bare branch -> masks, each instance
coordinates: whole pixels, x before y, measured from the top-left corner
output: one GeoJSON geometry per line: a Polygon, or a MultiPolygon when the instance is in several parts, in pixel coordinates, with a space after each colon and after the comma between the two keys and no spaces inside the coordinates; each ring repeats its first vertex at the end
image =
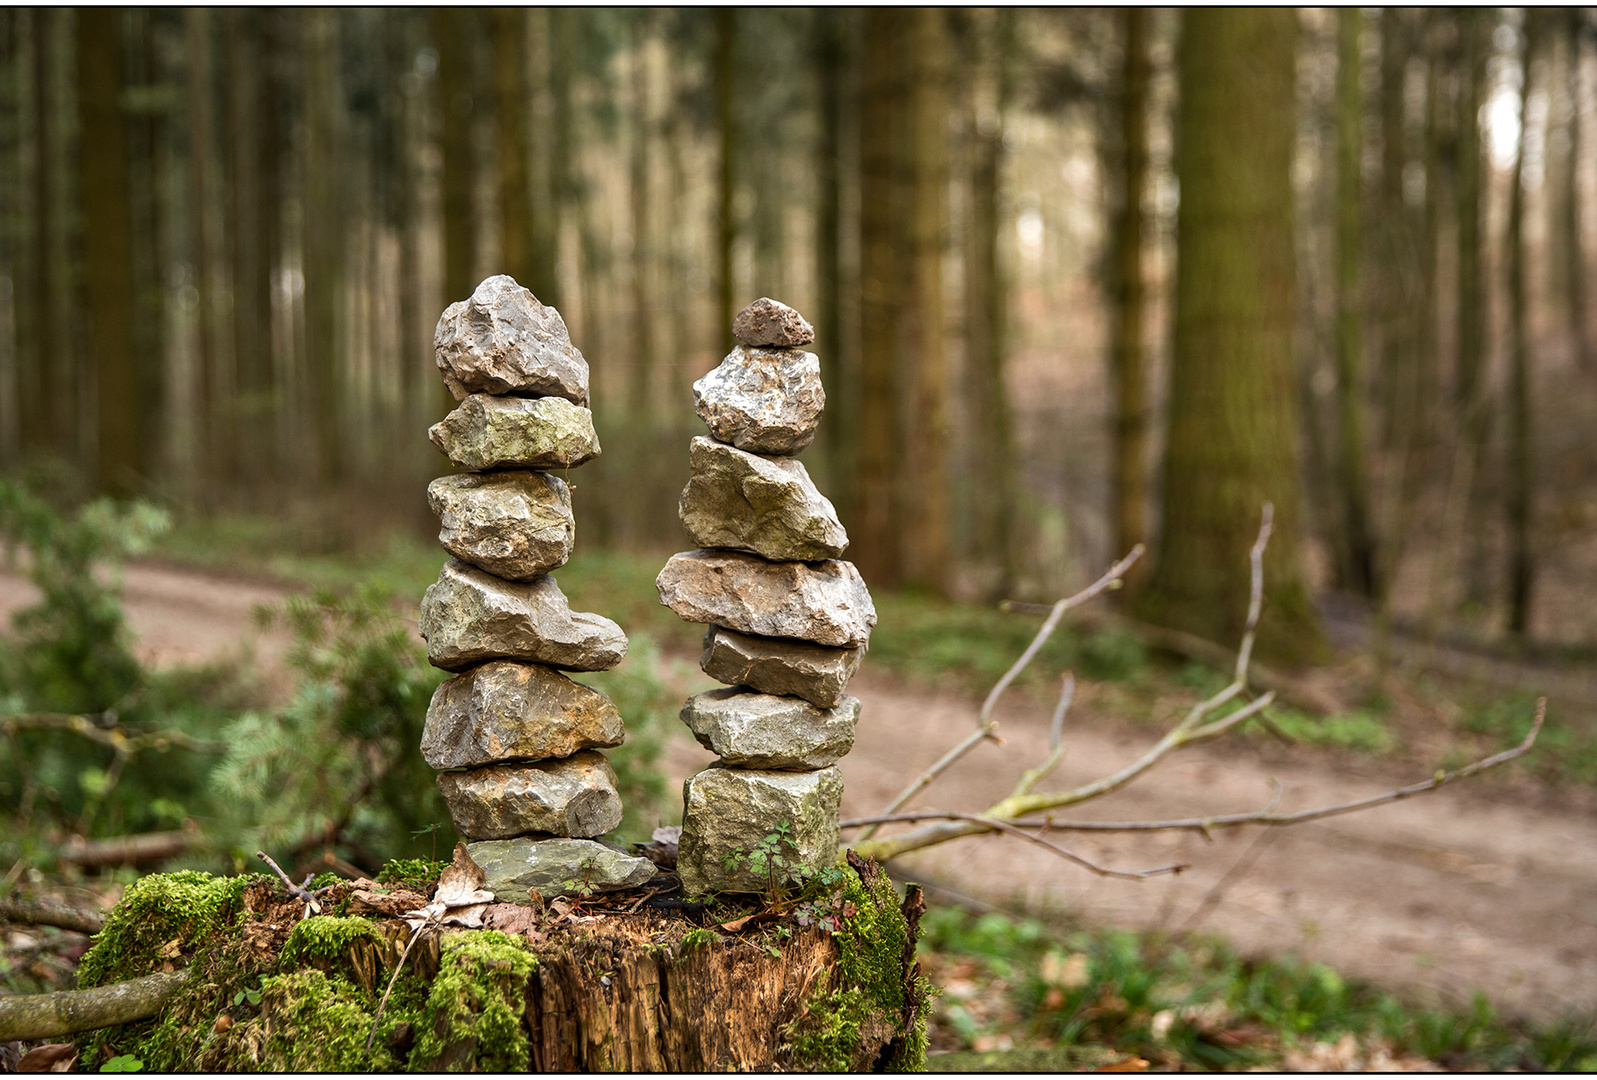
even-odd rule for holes
{"type": "Polygon", "coordinates": [[[177,729],[166,729],[143,733],[130,733],[119,726],[114,710],[98,714],[36,713],[19,714],[0,719],[0,732],[9,735],[19,730],[66,730],[108,747],[124,758],[148,749],[164,751],[174,747],[202,753],[222,753],[226,748],[224,744],[199,740],[177,729]],[[110,719],[109,726],[99,721],[110,719]]]}
{"type": "Polygon", "coordinates": [[[0,918],[10,922],[38,926],[48,926],[89,935],[97,934],[103,926],[104,918],[98,913],[73,906],[46,901],[12,896],[0,896],[0,918]]]}
{"type": "MultiPolygon", "coordinates": [[[[1014,836],[1040,846],[1098,875],[1130,880],[1141,880],[1153,876],[1177,873],[1189,868],[1190,864],[1178,864],[1139,871],[1118,871],[1098,865],[1037,835],[1033,835],[1008,822],[976,814],[968,814],[952,811],[944,811],[929,815],[952,820],[959,820],[982,826],[977,832],[994,831],[1014,836]]],[[[910,814],[876,819],[857,819],[853,822],[843,822],[841,827],[849,827],[857,823],[915,818],[923,815],[910,814]]]]}
{"type": "MultiPolygon", "coordinates": [[[[1428,793],[1445,786],[1469,778],[1523,756],[1532,749],[1545,720],[1546,698],[1538,699],[1534,721],[1524,740],[1514,747],[1420,782],[1370,797],[1288,813],[1273,812],[1280,799],[1279,786],[1265,810],[1182,819],[1134,821],[1095,821],[1017,818],[1003,823],[1018,830],[1030,828],[1077,832],[1124,832],[1193,831],[1206,834],[1213,829],[1246,825],[1288,826],[1361,810],[1428,793]]],[[[947,811],[924,811],[842,820],[839,827],[848,829],[880,824],[938,821],[995,822],[993,818],[947,811]]]]}
{"type": "MultiPolygon", "coordinates": [[[[1001,695],[1034,658],[1055,630],[1065,612],[1119,585],[1125,573],[1144,553],[1145,545],[1139,544],[1094,583],[1083,590],[1054,604],[1048,617],[1020,658],[1006,671],[986,697],[978,715],[976,732],[962,740],[895,797],[883,812],[890,813],[902,806],[932,782],[938,776],[977,744],[988,739],[999,741],[996,732],[997,723],[991,716],[1001,695]]],[[[862,841],[871,838],[872,830],[861,837],[862,841]]]]}
{"type": "Polygon", "coordinates": [[[24,1040],[29,1041],[95,1030],[155,1015],[181,988],[190,973],[186,971],[156,973],[128,981],[90,989],[0,997],[0,1041],[24,1040]]]}
{"type": "Polygon", "coordinates": [[[1050,753],[1039,766],[1025,772],[1012,793],[1017,796],[1029,794],[1037,784],[1050,775],[1063,759],[1065,752],[1062,741],[1062,731],[1064,718],[1073,700],[1075,681],[1072,673],[1067,672],[1064,677],[1062,690],[1050,726],[1050,753]]]}

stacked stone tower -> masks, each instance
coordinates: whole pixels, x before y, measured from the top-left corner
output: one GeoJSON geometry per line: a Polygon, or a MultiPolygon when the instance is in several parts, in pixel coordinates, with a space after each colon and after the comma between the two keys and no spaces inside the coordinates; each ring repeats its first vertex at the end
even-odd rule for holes
{"type": "Polygon", "coordinates": [[[813,440],[825,403],[818,358],[801,347],[813,341],[813,330],[796,310],[764,297],[738,313],[732,328],[737,344],[720,365],[693,385],[696,409],[712,436],[692,439],[691,478],[678,503],[681,520],[699,550],[673,555],[656,580],[661,602],[686,621],[709,623],[700,667],[730,688],[691,696],[680,714],[698,739],[721,759],[686,781],[678,869],[685,894],[759,890],[768,882],[745,857],[771,833],[784,836],[785,857],[815,868],[835,859],[843,784],[836,762],[851,749],[861,703],[843,691],[860,664],[876,615],[868,590],[853,564],[840,559],[848,540],[830,501],[821,495],[795,456],[813,440]]]}
{"type": "Polygon", "coordinates": [[[506,275],[483,280],[469,299],[448,306],[435,331],[436,362],[459,406],[429,432],[432,442],[465,472],[436,479],[427,488],[431,509],[441,518],[440,544],[453,556],[422,600],[419,623],[432,665],[457,674],[439,687],[428,708],[421,750],[433,769],[455,825],[501,900],[526,902],[529,886],[546,894],[567,891],[569,881],[595,889],[631,887],[653,876],[653,865],[592,840],[617,827],[623,813],[614,771],[599,750],[623,743],[623,720],[609,698],[561,673],[613,669],[626,655],[627,640],[617,623],[598,615],[573,611],[550,572],[566,563],[575,543],[570,488],[551,471],[577,467],[600,453],[588,403],[588,364],[573,345],[559,313],[506,275]]]}

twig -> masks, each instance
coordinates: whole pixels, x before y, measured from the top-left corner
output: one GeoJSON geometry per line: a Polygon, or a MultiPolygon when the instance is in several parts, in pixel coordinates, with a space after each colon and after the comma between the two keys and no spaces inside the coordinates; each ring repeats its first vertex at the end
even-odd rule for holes
{"type": "Polygon", "coordinates": [[[119,726],[114,711],[92,714],[46,713],[26,713],[0,718],[0,731],[8,735],[20,730],[67,730],[112,749],[122,758],[148,749],[163,751],[174,747],[201,753],[223,753],[226,745],[197,739],[177,729],[165,729],[143,733],[130,733],[119,726]],[[110,718],[109,725],[98,722],[110,718]]]}
{"type": "Polygon", "coordinates": [[[93,936],[103,928],[104,918],[99,913],[72,906],[45,901],[11,896],[0,896],[0,918],[10,922],[39,926],[48,926],[93,936]]]}
{"type": "Polygon", "coordinates": [[[1058,766],[1065,753],[1062,741],[1062,731],[1064,718],[1073,700],[1075,685],[1073,673],[1067,672],[1063,679],[1063,687],[1050,724],[1050,753],[1039,766],[1025,772],[1014,790],[1015,795],[1027,795],[1058,766]]]}
{"type": "Polygon", "coordinates": [[[1142,880],[1149,877],[1170,873],[1178,873],[1189,868],[1190,864],[1178,864],[1139,871],[1119,871],[1098,865],[1068,850],[1030,833],[1008,822],[981,815],[947,811],[939,813],[941,817],[967,821],[985,826],[994,831],[1014,836],[1040,846],[1100,876],[1132,880],[1142,880]]]}
{"type": "Polygon", "coordinates": [[[177,993],[189,976],[189,970],[162,972],[127,981],[89,989],[0,997],[0,1041],[29,1041],[95,1030],[155,1015],[177,993]]]}
{"type": "Polygon", "coordinates": [[[1211,888],[1193,911],[1183,922],[1180,929],[1184,931],[1194,927],[1218,904],[1232,881],[1245,875],[1274,840],[1277,833],[1266,831],[1259,834],[1242,854],[1211,888]]]}
{"type": "MultiPolygon", "coordinates": [[[[1099,579],[1087,588],[1054,604],[1047,619],[1025,651],[997,682],[984,701],[977,718],[977,730],[962,740],[895,797],[882,813],[892,813],[930,784],[938,776],[977,744],[988,739],[999,741],[992,714],[1001,695],[1034,658],[1055,630],[1065,612],[1117,586],[1123,576],[1145,551],[1144,545],[1138,544],[1099,579]]],[[[862,841],[870,839],[873,830],[861,837],[862,841]]]]}
{"type": "MultiPolygon", "coordinates": [[[[1352,812],[1428,793],[1450,784],[1469,778],[1523,756],[1532,749],[1545,720],[1546,698],[1538,700],[1532,727],[1524,739],[1514,747],[1420,782],[1366,798],[1288,813],[1275,813],[1274,808],[1279,799],[1279,788],[1265,810],[1182,819],[1131,821],[1096,821],[1016,818],[1006,823],[1016,828],[1045,828],[1058,831],[1093,832],[1209,831],[1218,828],[1247,825],[1287,826],[1352,812]]],[[[848,819],[840,822],[840,828],[850,829],[873,825],[939,820],[950,821],[993,820],[979,816],[947,811],[927,811],[848,819]]]]}
{"type": "Polygon", "coordinates": [[[433,922],[430,918],[417,926],[403,950],[397,962],[393,973],[376,1010],[362,1056],[362,1064],[369,1058],[380,1020],[392,990],[415,943],[423,931],[433,922]]]}
{"type": "Polygon", "coordinates": [[[258,850],[256,856],[268,864],[277,875],[291,897],[312,905],[333,886],[329,885],[314,891],[309,891],[308,886],[314,878],[314,874],[308,875],[302,884],[296,885],[273,859],[264,852],[258,850]]]}

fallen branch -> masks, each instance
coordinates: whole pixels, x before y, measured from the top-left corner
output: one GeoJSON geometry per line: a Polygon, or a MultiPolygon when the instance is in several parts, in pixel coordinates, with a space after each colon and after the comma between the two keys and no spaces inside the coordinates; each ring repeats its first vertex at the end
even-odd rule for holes
{"type": "Polygon", "coordinates": [[[146,833],[90,840],[75,836],[68,839],[58,855],[59,861],[83,867],[126,866],[155,862],[174,857],[195,847],[202,839],[198,830],[187,829],[146,833]]]}
{"type": "Polygon", "coordinates": [[[176,994],[190,973],[186,971],[153,974],[136,979],[91,989],[0,997],[0,1041],[44,1039],[90,1031],[153,1016],[176,994]]]}
{"type": "Polygon", "coordinates": [[[0,919],[13,923],[41,926],[47,926],[89,935],[97,934],[103,927],[104,917],[98,913],[67,905],[40,900],[3,895],[0,899],[0,919]]]}
{"type": "Polygon", "coordinates": [[[124,758],[146,750],[165,751],[176,748],[202,753],[223,753],[226,745],[197,739],[177,729],[163,729],[151,732],[130,732],[120,726],[116,711],[91,714],[46,713],[28,713],[8,716],[0,720],[0,733],[10,735],[19,730],[65,730],[110,748],[124,758]]]}

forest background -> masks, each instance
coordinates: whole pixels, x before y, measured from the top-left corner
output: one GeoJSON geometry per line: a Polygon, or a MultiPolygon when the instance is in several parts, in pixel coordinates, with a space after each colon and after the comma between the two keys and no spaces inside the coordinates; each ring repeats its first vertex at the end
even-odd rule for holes
{"type": "MultiPolygon", "coordinates": [[[[1235,647],[1248,594],[1246,554],[1265,500],[1277,507],[1260,654],[1287,667],[1331,659],[1353,625],[1392,635],[1583,668],[1597,651],[1597,325],[1591,268],[1597,222],[1597,30],[1588,9],[1210,11],[978,9],[54,9],[0,10],[0,473],[65,512],[98,494],[149,500],[202,538],[249,531],[296,553],[377,552],[393,534],[428,542],[425,483],[448,468],[424,434],[451,407],[428,346],[439,312],[490,273],[510,273],[561,312],[592,369],[596,424],[606,452],[581,475],[579,553],[607,552],[617,580],[683,546],[675,511],[696,426],[688,385],[725,354],[733,312],[762,294],[793,304],[813,322],[830,407],[805,462],[849,529],[852,558],[880,597],[1050,601],[1083,585],[1138,542],[1150,545],[1119,604],[1140,622],[1235,647]]],[[[429,678],[354,647],[366,616],[350,606],[298,610],[306,675],[381,691],[360,707],[409,717],[429,678]]],[[[25,678],[0,664],[8,709],[108,710],[122,691],[81,678],[59,700],[25,699],[25,678]]],[[[62,814],[89,833],[160,822],[148,813],[91,821],[105,774],[62,787],[62,814]]],[[[138,516],[77,521],[87,547],[138,539],[138,516]]],[[[425,825],[436,805],[401,810],[408,771],[381,774],[398,826],[425,825]]],[[[345,709],[337,722],[385,746],[395,731],[345,709]]]]}

